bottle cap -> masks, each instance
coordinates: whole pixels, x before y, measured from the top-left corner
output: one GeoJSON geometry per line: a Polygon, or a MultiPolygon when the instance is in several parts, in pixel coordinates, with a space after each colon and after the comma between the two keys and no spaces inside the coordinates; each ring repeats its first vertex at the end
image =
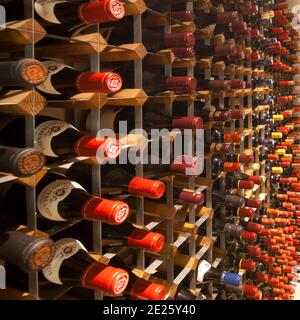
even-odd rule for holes
{"type": "Polygon", "coordinates": [[[129,281],[129,274],[125,270],[105,265],[101,263],[93,263],[88,267],[82,275],[81,280],[81,285],[86,288],[94,290],[101,290],[110,295],[113,296],[119,295],[123,293],[127,286],[129,281]]]}
{"type": "Polygon", "coordinates": [[[257,234],[253,232],[245,231],[244,230],[241,234],[241,240],[244,241],[249,242],[253,242],[253,243],[257,241],[257,234]]]}
{"type": "Polygon", "coordinates": [[[248,176],[248,180],[255,182],[253,183],[257,185],[261,185],[263,181],[263,177],[259,176],[248,176]]]}
{"type": "Polygon", "coordinates": [[[174,92],[180,94],[178,93],[186,94],[195,92],[197,86],[197,82],[195,78],[194,77],[184,76],[170,76],[165,79],[165,86],[167,90],[174,91],[174,92]]]}
{"type": "Polygon", "coordinates": [[[115,201],[101,198],[97,197],[92,197],[87,200],[84,204],[82,208],[82,215],[85,219],[95,221],[99,221],[104,222],[110,224],[115,224],[117,225],[123,223],[127,219],[129,212],[129,206],[125,202],[121,201],[115,201]]]}
{"type": "Polygon", "coordinates": [[[239,180],[238,183],[238,188],[241,189],[245,189],[249,190],[254,188],[254,184],[253,181],[245,180],[239,180]]]}
{"type": "Polygon", "coordinates": [[[33,148],[25,148],[20,150],[16,148],[16,152],[12,153],[6,163],[10,164],[14,170],[11,173],[18,177],[26,177],[31,176],[35,174],[41,170],[44,166],[46,161],[45,156],[39,151],[33,148]]]}
{"type": "Polygon", "coordinates": [[[190,191],[186,190],[184,190],[180,192],[179,197],[179,201],[183,203],[189,203],[193,204],[202,205],[203,204],[205,200],[205,196],[203,193],[199,192],[195,192],[191,190],[190,191]]]}
{"type": "Polygon", "coordinates": [[[254,285],[245,284],[243,288],[243,291],[244,295],[249,296],[251,297],[256,295],[258,291],[258,287],[254,285]]]}
{"type": "Polygon", "coordinates": [[[166,33],[164,36],[164,44],[166,48],[171,48],[188,47],[192,47],[195,45],[196,41],[195,35],[193,33],[189,32],[177,32],[175,33],[166,33]]]}
{"type": "Polygon", "coordinates": [[[239,154],[238,160],[239,162],[244,163],[253,163],[254,161],[254,157],[253,155],[241,154],[240,156],[239,154]]]}
{"type": "Polygon", "coordinates": [[[151,232],[146,230],[135,228],[128,237],[128,245],[134,247],[143,248],[150,251],[155,252],[160,252],[164,246],[165,240],[164,236],[160,233],[155,232],[151,232]]]}
{"type": "Polygon", "coordinates": [[[137,280],[136,280],[133,284],[130,291],[130,297],[135,298],[143,300],[165,300],[166,298],[167,293],[167,289],[164,285],[156,283],[151,282],[141,278],[137,280]]]}
{"type": "Polygon", "coordinates": [[[223,168],[224,172],[242,172],[243,170],[243,164],[238,162],[237,163],[235,162],[224,162],[223,168]]]}
{"type": "Polygon", "coordinates": [[[237,287],[241,285],[242,281],[242,276],[238,274],[230,272],[223,271],[221,277],[223,282],[227,284],[232,285],[237,287]]]}
{"type": "Polygon", "coordinates": [[[195,51],[194,47],[181,47],[179,48],[171,48],[171,49],[177,58],[181,58],[183,59],[187,58],[191,58],[195,57],[195,51]]]}
{"type": "Polygon", "coordinates": [[[88,92],[97,93],[101,92],[106,93],[115,93],[121,90],[123,83],[122,79],[120,75],[112,72],[81,72],[77,77],[75,81],[75,85],[76,89],[80,92],[88,92]]]}
{"type": "Polygon", "coordinates": [[[48,75],[48,71],[46,67],[42,63],[37,60],[33,59],[21,59],[15,62],[15,68],[12,70],[15,76],[19,81],[20,85],[26,87],[32,86],[36,86],[42,83],[46,80],[48,75]]]}
{"type": "Polygon", "coordinates": [[[182,117],[180,118],[176,118],[172,120],[172,126],[173,128],[184,129],[203,129],[203,122],[202,118],[198,117],[182,117]]]}
{"type": "Polygon", "coordinates": [[[246,200],[246,205],[247,207],[251,207],[261,209],[262,207],[262,201],[259,199],[254,198],[250,198],[246,200]]]}
{"type": "Polygon", "coordinates": [[[261,251],[262,251],[260,247],[251,245],[247,245],[247,253],[252,256],[259,256],[261,255],[261,251]]]}
{"type": "Polygon", "coordinates": [[[264,273],[256,273],[255,278],[255,280],[261,282],[268,283],[269,279],[269,278],[268,274],[264,273]]]}
{"type": "Polygon", "coordinates": [[[78,11],[78,16],[81,21],[86,24],[95,24],[108,22],[117,21],[121,19],[125,16],[125,8],[122,2],[115,0],[101,0],[103,1],[92,3],[85,3],[79,6],[78,11]]]}
{"type": "Polygon", "coordinates": [[[247,231],[258,233],[260,233],[260,232],[263,227],[261,224],[250,222],[248,222],[247,225],[247,231]]]}
{"type": "Polygon", "coordinates": [[[256,262],[254,260],[250,260],[242,259],[240,261],[240,268],[243,269],[248,270],[254,272],[256,270],[257,266],[256,262]]]}
{"type": "Polygon", "coordinates": [[[237,214],[239,215],[237,216],[244,217],[248,217],[250,218],[254,216],[255,214],[255,213],[254,209],[250,208],[239,208],[237,214]]]}
{"type": "Polygon", "coordinates": [[[87,156],[94,157],[100,155],[105,158],[114,159],[118,157],[121,152],[122,147],[120,141],[116,139],[110,138],[97,138],[89,135],[85,135],[80,138],[75,144],[74,149],[78,156],[87,156]]]}
{"type": "Polygon", "coordinates": [[[128,190],[129,194],[136,196],[141,196],[146,197],[152,199],[157,199],[161,198],[165,191],[165,184],[159,180],[155,180],[147,179],[139,177],[134,177],[130,182],[128,186],[128,190]]]}

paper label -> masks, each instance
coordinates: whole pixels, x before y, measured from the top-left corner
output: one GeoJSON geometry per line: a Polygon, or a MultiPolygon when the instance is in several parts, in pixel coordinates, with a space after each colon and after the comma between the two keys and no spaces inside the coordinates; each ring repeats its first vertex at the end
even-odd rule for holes
{"type": "Polygon", "coordinates": [[[65,179],[60,179],[62,180],[57,180],[47,185],[39,194],[37,200],[37,208],[40,214],[47,219],[54,221],[67,221],[59,214],[58,207],[59,203],[69,195],[73,189],[80,189],[85,190],[82,186],[75,182],[65,179]]]}
{"type": "Polygon", "coordinates": [[[55,89],[53,85],[52,84],[52,76],[56,74],[65,68],[74,69],[70,67],[70,66],[53,61],[42,61],[43,65],[48,69],[48,73],[47,78],[44,82],[37,86],[37,87],[39,90],[48,94],[59,95],[61,95],[61,93],[55,89]]]}
{"type": "Polygon", "coordinates": [[[62,285],[63,284],[60,278],[59,274],[60,268],[64,260],[68,259],[74,255],[80,250],[84,250],[87,251],[81,242],[75,239],[71,238],[66,238],[59,240],[55,243],[56,249],[56,253],[50,264],[42,270],[42,272],[46,279],[53,283],[62,285]]]}
{"type": "Polygon", "coordinates": [[[68,1],[66,1],[60,0],[62,1],[56,0],[36,0],[34,6],[36,11],[40,17],[47,21],[58,24],[62,24],[61,23],[57,18],[55,15],[54,9],[57,3],[63,3],[68,1]]]}
{"type": "Polygon", "coordinates": [[[44,122],[37,126],[35,130],[36,144],[36,148],[40,151],[45,155],[51,157],[57,157],[59,156],[53,152],[51,145],[52,139],[56,136],[60,134],[69,128],[77,129],[75,128],[71,125],[63,121],[57,120],[50,120],[44,122]]]}
{"type": "Polygon", "coordinates": [[[197,282],[203,283],[201,282],[203,282],[205,273],[211,268],[211,264],[205,260],[203,260],[199,265],[197,271],[197,282]]]}

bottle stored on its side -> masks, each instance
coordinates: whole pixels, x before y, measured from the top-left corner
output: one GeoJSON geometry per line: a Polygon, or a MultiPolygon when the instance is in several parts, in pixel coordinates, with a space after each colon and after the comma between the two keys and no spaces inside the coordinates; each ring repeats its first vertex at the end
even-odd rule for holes
{"type": "MultiPolygon", "coordinates": [[[[104,198],[94,196],[89,193],[79,184],[68,179],[63,175],[55,173],[47,173],[39,182],[36,187],[37,197],[37,209],[41,216],[52,221],[62,222],[77,217],[81,217],[86,220],[99,221],[111,224],[119,224],[125,221],[129,213],[129,207],[124,201],[116,201],[104,198]]],[[[24,209],[26,202],[25,186],[15,183],[7,186],[7,190],[3,185],[1,191],[1,211],[20,224],[26,223],[26,216],[24,213],[24,209]]]]}
{"type": "MultiPolygon", "coordinates": [[[[90,135],[84,134],[71,125],[63,121],[44,116],[35,116],[36,124],[35,132],[36,144],[36,148],[46,156],[50,158],[66,158],[76,156],[94,156],[98,155],[105,158],[117,158],[121,150],[121,145],[118,139],[106,138],[97,138],[90,135]]],[[[1,135],[0,140],[0,144],[12,147],[17,147],[22,148],[25,144],[25,139],[24,135],[25,129],[25,121],[24,117],[2,117],[0,121],[0,129],[1,135]]]]}

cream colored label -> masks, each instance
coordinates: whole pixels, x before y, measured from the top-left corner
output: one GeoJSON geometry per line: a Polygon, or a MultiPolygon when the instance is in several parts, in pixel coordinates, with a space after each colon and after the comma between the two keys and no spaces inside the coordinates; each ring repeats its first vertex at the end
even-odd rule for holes
{"type": "Polygon", "coordinates": [[[54,221],[67,221],[59,214],[58,207],[59,203],[63,200],[70,194],[73,189],[80,189],[85,190],[82,186],[75,182],[65,179],[60,179],[62,180],[57,180],[47,185],[39,194],[37,200],[37,208],[40,214],[47,219],[54,221]]]}
{"type": "Polygon", "coordinates": [[[71,258],[74,255],[80,250],[84,250],[87,251],[81,242],[75,239],[71,238],[63,238],[65,239],[58,240],[55,244],[56,249],[56,253],[50,264],[42,270],[44,277],[48,280],[53,283],[62,285],[63,284],[59,276],[59,274],[60,268],[64,260],[71,258]]]}
{"type": "Polygon", "coordinates": [[[37,149],[38,149],[45,155],[51,157],[58,157],[58,155],[56,155],[52,149],[51,145],[52,139],[56,136],[57,136],[69,128],[77,129],[73,127],[73,126],[65,122],[58,120],[50,120],[44,122],[37,126],[35,130],[36,144],[37,149]]]}
{"type": "Polygon", "coordinates": [[[74,69],[69,66],[53,61],[42,61],[43,65],[48,69],[48,72],[47,79],[37,87],[39,90],[48,94],[59,95],[61,95],[61,93],[55,89],[53,85],[52,84],[52,76],[56,74],[65,68],[74,69]]]}
{"type": "Polygon", "coordinates": [[[203,260],[199,265],[197,271],[197,282],[201,283],[203,282],[205,273],[211,268],[211,264],[205,260],[203,260]]]}
{"type": "Polygon", "coordinates": [[[46,0],[36,0],[34,6],[36,11],[40,17],[47,21],[58,24],[62,24],[61,23],[57,18],[55,15],[54,9],[57,3],[64,3],[68,1],[46,0]]]}

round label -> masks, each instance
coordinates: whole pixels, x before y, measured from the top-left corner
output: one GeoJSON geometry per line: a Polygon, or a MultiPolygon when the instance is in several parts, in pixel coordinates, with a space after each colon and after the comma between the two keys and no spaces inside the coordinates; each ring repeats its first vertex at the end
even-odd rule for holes
{"type": "Polygon", "coordinates": [[[65,68],[72,69],[70,66],[53,61],[42,61],[43,65],[48,69],[48,73],[47,77],[45,81],[36,87],[39,89],[39,90],[48,94],[59,95],[61,95],[61,93],[55,89],[53,85],[52,84],[52,76],[56,74],[65,68]]]}
{"type": "Polygon", "coordinates": [[[75,128],[71,125],[63,121],[57,120],[50,120],[44,122],[37,126],[35,130],[36,144],[36,148],[40,151],[45,155],[51,157],[59,157],[53,151],[51,145],[52,138],[60,134],[69,128],[77,129],[75,128]]]}
{"type": "Polygon", "coordinates": [[[211,268],[211,264],[205,260],[203,260],[199,265],[197,271],[197,282],[203,283],[201,282],[203,282],[205,273],[211,268]]]}
{"type": "Polygon", "coordinates": [[[36,0],[34,5],[35,9],[39,16],[47,21],[58,24],[62,24],[61,23],[57,18],[55,15],[54,9],[57,3],[63,3],[68,1],[66,1],[60,0],[62,1],[56,0],[36,0]]]}
{"type": "Polygon", "coordinates": [[[64,260],[68,259],[74,255],[80,250],[84,250],[87,251],[81,242],[75,239],[71,238],[63,238],[65,239],[58,240],[55,244],[56,249],[56,253],[50,264],[42,270],[42,272],[46,279],[53,283],[62,285],[63,284],[59,276],[60,267],[64,260]]]}
{"type": "Polygon", "coordinates": [[[65,179],[60,179],[62,180],[57,180],[47,185],[39,194],[37,200],[37,208],[40,214],[47,219],[54,221],[67,221],[60,214],[58,210],[58,204],[70,194],[73,189],[80,189],[85,190],[82,186],[75,182],[65,179]]]}

